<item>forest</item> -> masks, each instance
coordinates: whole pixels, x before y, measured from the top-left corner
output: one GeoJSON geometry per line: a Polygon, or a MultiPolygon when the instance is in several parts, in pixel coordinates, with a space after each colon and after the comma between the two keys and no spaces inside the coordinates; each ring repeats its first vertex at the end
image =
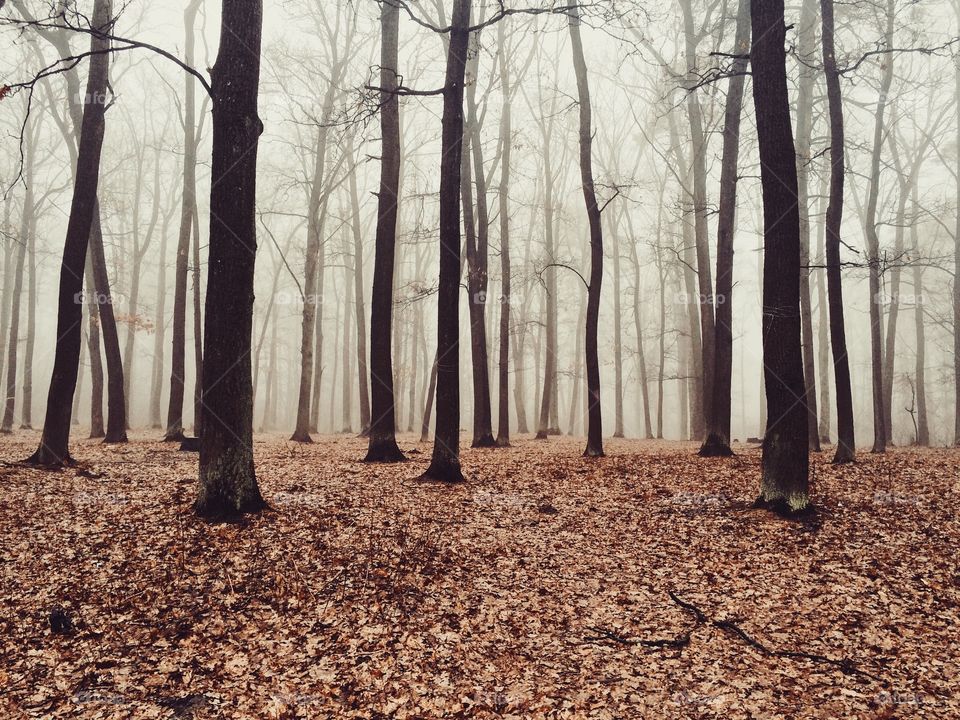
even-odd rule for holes
{"type": "Polygon", "coordinates": [[[0,0],[0,716],[12,718],[960,718],[960,97],[960,0],[177,0],[0,0]]]}

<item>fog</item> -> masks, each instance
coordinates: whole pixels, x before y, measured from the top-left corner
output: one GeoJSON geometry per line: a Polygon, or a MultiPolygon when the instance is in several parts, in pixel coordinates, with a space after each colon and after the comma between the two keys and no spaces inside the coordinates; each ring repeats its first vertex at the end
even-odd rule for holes
{"type": "MultiPolygon", "coordinates": [[[[593,170],[603,221],[605,263],[598,329],[603,433],[700,440],[692,398],[699,383],[689,314],[712,305],[697,293],[693,180],[695,146],[691,138],[690,97],[702,115],[709,266],[715,281],[725,102],[733,63],[736,3],[691,1],[693,33],[685,38],[682,3],[601,3],[584,6],[582,31],[593,113],[593,170]]],[[[311,187],[319,183],[317,325],[311,429],[323,434],[362,431],[357,302],[369,336],[381,147],[379,118],[380,5],[372,0],[309,2],[265,2],[259,109],[263,125],[257,170],[255,299],[252,338],[255,431],[291,434],[297,419],[311,187]],[[325,156],[315,177],[317,150],[325,156]],[[360,264],[362,296],[355,294],[360,264]]],[[[953,444],[955,407],[953,287],[957,216],[957,14],[948,3],[890,1],[836,6],[836,43],[846,129],[846,194],[842,230],[843,294],[857,442],[867,446],[874,436],[867,226],[878,233],[883,351],[893,350],[891,442],[905,445],[917,441],[918,383],[923,382],[930,444],[953,444]],[[883,38],[893,9],[893,48],[883,38]],[[889,63],[894,65],[888,93],[881,87],[889,63]],[[869,208],[872,185],[878,200],[874,218],[869,208]],[[886,115],[876,130],[880,98],[886,115]]],[[[578,97],[565,14],[512,14],[479,32],[474,83],[489,235],[489,280],[484,316],[493,425],[496,431],[502,281],[500,195],[508,197],[511,258],[509,416],[513,433],[534,434],[538,429],[548,352],[548,290],[555,275],[557,380],[547,429],[586,434],[584,323],[590,242],[578,161],[578,97]],[[510,186],[499,186],[505,142],[510,146],[510,186]],[[505,139],[501,131],[505,95],[509,97],[512,130],[505,139]],[[511,86],[502,92],[501,54],[511,86]]],[[[160,434],[168,424],[177,244],[181,227],[186,73],[150,47],[112,52],[98,195],[106,264],[127,385],[128,425],[160,434]]],[[[58,57],[54,47],[21,22],[20,8],[41,19],[50,12],[45,2],[8,2],[0,12],[0,73],[10,90],[1,102],[3,195],[2,378],[8,383],[10,346],[17,345],[12,424],[41,427],[55,352],[60,267],[71,204],[73,158],[66,141],[68,89],[61,72],[22,88],[58,57]],[[18,335],[10,337],[14,293],[20,293],[18,335]],[[18,248],[26,242],[25,261],[18,267],[18,248]]],[[[420,433],[437,345],[441,96],[402,93],[400,195],[394,275],[393,360],[397,430],[420,433]]],[[[744,88],[735,218],[732,300],[732,332],[731,439],[764,436],[762,319],[763,221],[752,77],[744,88]]],[[[830,136],[818,12],[809,53],[802,56],[799,2],[787,5],[787,77],[796,133],[799,86],[806,71],[812,75],[808,153],[797,162],[807,173],[808,260],[812,358],[821,437],[836,439],[835,381],[829,343],[824,242],[830,163],[830,136]]],[[[211,106],[202,87],[195,82],[197,231],[191,238],[185,314],[184,427],[194,423],[196,301],[205,295],[210,211],[211,106]]],[[[430,92],[443,86],[448,38],[410,19],[449,24],[450,3],[420,2],[400,12],[399,71],[404,89],[430,92]]],[[[182,4],[130,2],[120,8],[114,33],[186,58],[182,4]]],[[[460,302],[461,427],[468,433],[475,413],[468,274],[465,257],[460,302]]],[[[195,66],[206,77],[216,58],[220,23],[218,3],[199,3],[195,66]]],[[[74,414],[80,436],[90,429],[93,398],[87,307],[74,414]]],[[[90,44],[87,34],[58,30],[77,54],[90,44]]],[[[497,4],[475,2],[474,23],[492,16],[497,4]]],[[[84,304],[98,298],[86,283],[84,304]]]]}

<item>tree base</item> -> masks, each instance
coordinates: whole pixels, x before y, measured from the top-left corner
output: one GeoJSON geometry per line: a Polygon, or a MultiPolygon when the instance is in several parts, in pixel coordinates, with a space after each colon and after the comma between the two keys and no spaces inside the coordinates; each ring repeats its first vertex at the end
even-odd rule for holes
{"type": "Polygon", "coordinates": [[[561,436],[563,433],[559,427],[549,427],[546,431],[547,435],[554,436],[561,436]]]}
{"type": "Polygon", "coordinates": [[[313,442],[312,438],[309,433],[310,432],[295,431],[289,439],[291,441],[298,442],[306,444],[312,444],[313,442]]]}
{"type": "Polygon", "coordinates": [[[622,431],[615,431],[612,437],[616,439],[621,439],[625,437],[624,432],[622,431]]]}
{"type": "Polygon", "coordinates": [[[417,480],[424,482],[439,482],[447,484],[456,484],[465,482],[466,480],[462,472],[459,461],[446,459],[440,460],[433,458],[429,467],[417,480]]]}
{"type": "Polygon", "coordinates": [[[245,515],[258,513],[269,507],[257,490],[255,495],[245,498],[238,502],[231,498],[223,496],[204,495],[195,502],[193,509],[195,514],[200,518],[212,523],[225,523],[236,522],[242,519],[245,515]]]}
{"type": "MultiPolygon", "coordinates": [[[[95,440],[100,440],[105,439],[106,435],[104,431],[91,431],[90,436],[89,434],[88,439],[95,440]]],[[[165,437],[165,441],[167,441],[165,437]]]]}
{"type": "Polygon", "coordinates": [[[42,445],[32,455],[23,461],[23,465],[52,470],[73,466],[77,463],[67,451],[61,455],[53,452],[42,445]]]}
{"type": "Polygon", "coordinates": [[[601,447],[595,447],[588,444],[583,453],[583,457],[603,457],[606,455],[601,447]]]}
{"type": "Polygon", "coordinates": [[[185,437],[185,435],[182,428],[174,430],[169,430],[164,434],[163,442],[182,442],[185,437]]]}
{"type": "Polygon", "coordinates": [[[716,433],[710,433],[699,449],[698,454],[701,457],[730,457],[735,455],[726,440],[716,433]]]}
{"type": "Polygon", "coordinates": [[[476,448],[492,448],[498,446],[491,432],[478,437],[473,440],[471,447],[476,448]]]}
{"type": "Polygon", "coordinates": [[[504,436],[498,435],[495,441],[496,447],[501,448],[506,448],[511,447],[509,436],[504,436]]]}
{"type": "Polygon", "coordinates": [[[804,505],[796,507],[788,499],[784,498],[766,499],[761,495],[754,502],[752,507],[756,509],[763,509],[768,510],[784,518],[796,519],[811,518],[817,515],[816,509],[807,499],[804,505]]]}
{"type": "Polygon", "coordinates": [[[115,433],[105,435],[103,442],[106,444],[119,444],[128,443],[127,432],[115,433]]]}
{"type": "Polygon", "coordinates": [[[19,429],[22,430],[33,430],[32,424],[28,423],[24,423],[20,425],[19,429]]]}
{"type": "Polygon", "coordinates": [[[408,460],[398,446],[394,437],[375,439],[371,438],[367,453],[363,461],[373,463],[389,463],[404,462],[408,460]]]}
{"type": "Polygon", "coordinates": [[[838,444],[832,463],[832,464],[837,465],[847,464],[855,462],[855,450],[851,447],[847,447],[842,444],[838,444]]]}
{"type": "Polygon", "coordinates": [[[548,430],[538,430],[533,439],[540,440],[546,440],[548,436],[548,430]]]}

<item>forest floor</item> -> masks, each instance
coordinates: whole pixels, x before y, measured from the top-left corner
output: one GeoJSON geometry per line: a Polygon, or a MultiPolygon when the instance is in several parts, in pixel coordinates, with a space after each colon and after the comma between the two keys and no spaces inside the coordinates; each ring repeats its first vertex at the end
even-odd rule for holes
{"type": "MultiPolygon", "coordinates": [[[[192,517],[197,458],[138,434],[125,447],[75,442],[76,467],[57,473],[0,464],[0,716],[130,718],[844,718],[960,718],[960,451],[899,449],[835,469],[827,452],[813,457],[815,517],[795,522],[750,507],[759,483],[759,448],[737,446],[737,458],[700,460],[692,443],[608,441],[606,459],[583,459],[580,439],[520,440],[510,449],[463,451],[468,483],[452,487],[415,482],[429,458],[429,445],[402,437],[412,462],[385,467],[362,464],[365,441],[347,436],[327,436],[300,446],[277,436],[257,436],[256,451],[261,487],[273,509],[241,524],[208,525],[192,517]]],[[[39,436],[23,432],[0,439],[0,460],[13,461],[32,452],[39,436]]]]}

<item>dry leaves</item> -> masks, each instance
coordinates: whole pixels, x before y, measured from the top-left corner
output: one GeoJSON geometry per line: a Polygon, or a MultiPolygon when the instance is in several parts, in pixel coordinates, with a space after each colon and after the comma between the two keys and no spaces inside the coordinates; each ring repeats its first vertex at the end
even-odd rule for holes
{"type": "MultiPolygon", "coordinates": [[[[814,499],[821,511],[817,522],[789,522],[749,508],[758,483],[759,452],[743,446],[732,459],[701,460],[691,444],[609,441],[607,459],[583,460],[579,440],[519,441],[509,450],[464,451],[469,483],[450,487],[413,482],[429,458],[428,444],[401,466],[362,465],[364,441],[339,435],[306,447],[272,436],[259,437],[255,448],[263,492],[274,509],[241,525],[206,525],[191,517],[197,458],[141,436],[125,447],[78,442],[74,453],[84,466],[57,473],[0,467],[0,715],[6,717],[189,718],[822,718],[960,717],[960,574],[956,561],[960,475],[957,451],[896,450],[884,457],[864,455],[854,467],[832,468],[827,453],[815,457],[814,499]],[[731,623],[768,648],[849,660],[876,680],[803,658],[768,656],[726,629],[731,623]],[[58,607],[73,621],[73,632],[52,633],[49,616],[58,607]],[[710,618],[693,626],[690,613],[670,599],[670,590],[710,618]],[[651,647],[651,642],[691,631],[685,647],[651,647]]],[[[0,458],[12,460],[28,455],[38,438],[23,433],[0,440],[0,458]]]]}

